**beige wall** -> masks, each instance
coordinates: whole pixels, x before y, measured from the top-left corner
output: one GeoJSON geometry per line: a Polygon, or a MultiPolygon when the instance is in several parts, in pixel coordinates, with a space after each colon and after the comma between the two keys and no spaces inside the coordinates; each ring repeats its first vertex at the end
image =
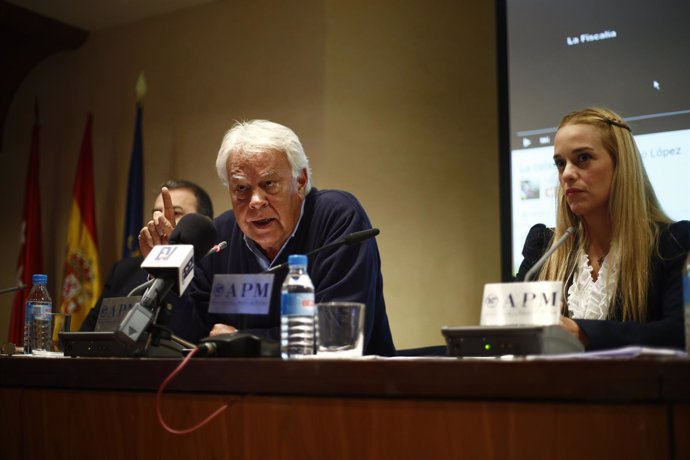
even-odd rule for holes
{"type": "MultiPolygon", "coordinates": [[[[495,27],[493,1],[275,0],[251,1],[231,0],[216,2],[122,27],[94,32],[79,50],[52,56],[30,72],[17,94],[8,115],[0,160],[0,194],[4,215],[0,245],[6,261],[0,265],[0,287],[13,284],[35,97],[41,109],[41,191],[46,269],[54,299],[59,293],[71,190],[87,112],[94,113],[94,152],[98,234],[103,277],[121,250],[125,193],[134,122],[134,84],[141,69],[149,82],[144,111],[145,190],[151,203],[159,183],[169,177],[184,177],[203,184],[210,192],[217,212],[229,208],[229,199],[214,173],[214,160],[224,131],[237,119],[264,118],[283,123],[298,132],[312,163],[315,186],[352,191],[365,205],[374,226],[379,227],[386,301],[396,346],[403,348],[441,343],[440,326],[478,324],[482,285],[500,278],[495,27]]],[[[0,297],[0,342],[6,340],[12,295],[0,297]]]]}

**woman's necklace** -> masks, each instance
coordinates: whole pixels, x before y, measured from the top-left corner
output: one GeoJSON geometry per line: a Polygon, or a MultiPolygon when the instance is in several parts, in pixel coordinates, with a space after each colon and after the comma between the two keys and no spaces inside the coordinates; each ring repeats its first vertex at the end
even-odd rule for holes
{"type": "Polygon", "coordinates": [[[593,282],[596,282],[598,280],[598,276],[603,264],[606,254],[596,257],[589,257],[589,262],[591,269],[590,275],[592,278],[593,282]],[[595,266],[594,261],[598,262],[595,266]]]}
{"type": "Polygon", "coordinates": [[[608,253],[608,250],[607,252],[602,254],[599,256],[590,256],[589,258],[592,263],[595,259],[599,268],[602,266],[605,259],[608,253]]]}

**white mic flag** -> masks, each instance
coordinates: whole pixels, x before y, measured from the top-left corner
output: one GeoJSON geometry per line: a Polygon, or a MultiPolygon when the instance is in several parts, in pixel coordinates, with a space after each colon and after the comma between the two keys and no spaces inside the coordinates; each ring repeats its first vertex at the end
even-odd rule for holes
{"type": "Polygon", "coordinates": [[[161,279],[175,280],[175,289],[178,295],[182,295],[192,280],[194,273],[194,245],[176,244],[178,245],[156,245],[140,266],[156,278],[161,279]]]}

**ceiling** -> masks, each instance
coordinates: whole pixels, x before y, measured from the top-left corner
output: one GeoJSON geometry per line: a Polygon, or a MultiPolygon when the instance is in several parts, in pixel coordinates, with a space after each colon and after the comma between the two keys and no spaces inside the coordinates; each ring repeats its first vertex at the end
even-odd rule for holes
{"type": "Polygon", "coordinates": [[[133,23],[143,19],[206,3],[217,0],[6,0],[7,2],[88,32],[133,23]]]}
{"type": "Polygon", "coordinates": [[[133,23],[156,16],[218,0],[0,0],[0,66],[3,70],[0,74],[0,155],[2,151],[2,135],[4,131],[7,113],[17,90],[28,73],[41,61],[55,52],[79,48],[92,32],[133,23]]]}

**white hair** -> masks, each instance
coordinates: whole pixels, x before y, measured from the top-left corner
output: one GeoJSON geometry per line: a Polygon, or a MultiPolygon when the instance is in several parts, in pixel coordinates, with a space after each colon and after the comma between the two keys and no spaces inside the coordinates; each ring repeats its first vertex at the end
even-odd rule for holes
{"type": "Polygon", "coordinates": [[[265,120],[250,120],[252,121],[236,122],[231,129],[226,132],[220,147],[216,162],[218,176],[225,187],[229,185],[227,166],[230,155],[234,153],[257,153],[275,151],[284,152],[291,166],[293,178],[298,179],[303,169],[306,169],[307,179],[305,194],[311,190],[311,170],[309,166],[309,161],[297,136],[292,130],[282,125],[265,120]]]}

